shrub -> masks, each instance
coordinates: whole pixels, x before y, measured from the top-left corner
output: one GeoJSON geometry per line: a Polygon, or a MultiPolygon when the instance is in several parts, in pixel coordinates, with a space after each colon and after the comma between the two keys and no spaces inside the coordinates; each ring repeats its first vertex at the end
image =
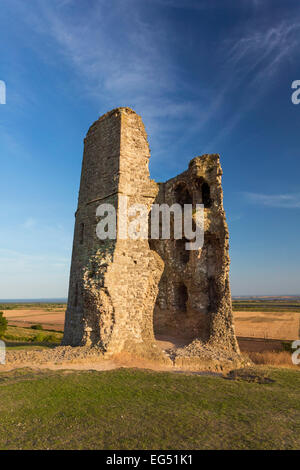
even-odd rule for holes
{"type": "Polygon", "coordinates": [[[32,324],[31,329],[38,330],[43,330],[43,326],[39,324],[35,324],[37,325],[33,325],[32,324]]]}
{"type": "Polygon", "coordinates": [[[291,355],[288,351],[265,351],[263,352],[247,352],[250,358],[254,364],[278,366],[287,367],[300,367],[293,365],[291,355]]]}
{"type": "Polygon", "coordinates": [[[39,333],[33,337],[32,338],[32,342],[35,342],[40,343],[44,342],[45,336],[45,334],[43,333],[39,333]]]}
{"type": "Polygon", "coordinates": [[[286,351],[290,353],[291,354],[293,353],[292,344],[292,342],[281,342],[283,351],[286,351]]]}
{"type": "Polygon", "coordinates": [[[3,312],[0,312],[0,337],[3,336],[7,329],[8,323],[7,319],[2,315],[4,315],[3,312]]]}
{"type": "Polygon", "coordinates": [[[52,334],[48,335],[44,333],[38,333],[37,335],[32,338],[33,343],[34,342],[41,343],[57,343],[60,341],[55,334],[52,334]]]}
{"type": "Polygon", "coordinates": [[[52,343],[59,343],[60,341],[58,337],[54,334],[50,334],[45,337],[43,341],[45,342],[52,343]]]}

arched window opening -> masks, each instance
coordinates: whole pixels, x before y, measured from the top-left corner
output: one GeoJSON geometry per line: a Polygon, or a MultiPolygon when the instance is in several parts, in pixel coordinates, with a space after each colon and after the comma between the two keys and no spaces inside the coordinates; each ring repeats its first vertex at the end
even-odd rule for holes
{"type": "Polygon", "coordinates": [[[176,202],[182,206],[184,206],[184,204],[192,204],[193,202],[192,196],[190,194],[185,184],[183,183],[181,183],[177,185],[174,192],[175,194],[175,198],[176,202]]]}
{"type": "Polygon", "coordinates": [[[186,286],[182,283],[176,286],[175,287],[175,308],[178,310],[185,312],[187,311],[188,292],[186,286]]]}
{"type": "Polygon", "coordinates": [[[198,177],[195,182],[195,186],[199,192],[200,199],[205,208],[207,208],[211,207],[212,201],[210,194],[210,187],[203,177],[198,177]]]}
{"type": "Polygon", "coordinates": [[[209,183],[204,182],[202,185],[202,203],[203,203],[205,208],[207,208],[211,207],[212,199],[211,201],[210,192],[210,188],[208,184],[209,183]]]}

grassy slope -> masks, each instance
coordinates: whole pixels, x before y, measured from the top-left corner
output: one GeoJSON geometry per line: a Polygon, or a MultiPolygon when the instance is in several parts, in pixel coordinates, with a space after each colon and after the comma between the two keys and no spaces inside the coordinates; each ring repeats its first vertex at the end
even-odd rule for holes
{"type": "Polygon", "coordinates": [[[188,375],[122,369],[108,372],[34,372],[26,370],[0,374],[0,449],[42,449],[49,448],[80,449],[84,448],[95,449],[269,449],[274,448],[291,449],[300,447],[300,406],[299,397],[300,375],[299,371],[273,369],[269,375],[277,382],[268,384],[249,383],[244,381],[226,380],[220,377],[188,375]]]}
{"type": "Polygon", "coordinates": [[[9,326],[4,335],[0,338],[5,341],[7,349],[30,349],[38,347],[46,347],[53,346],[59,344],[62,338],[62,333],[60,332],[44,330],[35,330],[30,328],[26,328],[11,326],[9,326]]]}

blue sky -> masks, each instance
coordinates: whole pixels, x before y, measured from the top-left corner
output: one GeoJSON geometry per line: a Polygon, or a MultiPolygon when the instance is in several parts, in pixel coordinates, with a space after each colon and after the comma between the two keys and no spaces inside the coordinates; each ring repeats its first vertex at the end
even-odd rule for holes
{"type": "Polygon", "coordinates": [[[224,202],[230,231],[231,283],[233,295],[300,294],[300,276],[299,232],[300,228],[300,147],[299,143],[300,107],[291,103],[291,83],[300,78],[300,4],[298,0],[202,0],[2,0],[0,12],[0,77],[7,85],[7,104],[0,106],[0,145],[1,167],[0,204],[1,223],[0,240],[0,298],[20,298],[65,297],[67,293],[74,219],[77,201],[84,137],[89,127],[100,115],[117,106],[129,106],[142,115],[149,137],[152,154],[150,168],[152,178],[163,181],[185,170],[190,159],[203,153],[220,153],[223,170],[224,202]]]}

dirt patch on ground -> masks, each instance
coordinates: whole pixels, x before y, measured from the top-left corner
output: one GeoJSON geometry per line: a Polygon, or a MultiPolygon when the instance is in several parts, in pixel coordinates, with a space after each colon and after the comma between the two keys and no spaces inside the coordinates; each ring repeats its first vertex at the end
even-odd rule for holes
{"type": "Polygon", "coordinates": [[[180,348],[185,346],[191,342],[193,338],[189,338],[184,336],[181,337],[177,336],[176,337],[167,335],[162,335],[158,334],[154,336],[158,345],[162,350],[166,350],[176,348],[180,348]]]}
{"type": "Polygon", "coordinates": [[[59,346],[42,350],[38,349],[9,349],[6,354],[6,365],[0,366],[0,370],[10,370],[18,368],[30,367],[36,369],[48,369],[52,370],[63,369],[86,370],[106,370],[121,367],[130,367],[145,368],[155,370],[171,370],[175,371],[184,370],[205,371],[218,372],[226,369],[229,370],[235,367],[239,367],[240,358],[237,354],[235,358],[228,357],[221,349],[217,355],[215,348],[210,348],[198,341],[196,345],[192,343],[186,348],[187,338],[169,338],[163,337],[156,341],[157,345],[164,353],[161,361],[133,355],[123,352],[119,355],[109,356],[107,359],[100,348],[87,346],[81,347],[59,346]]]}
{"type": "Polygon", "coordinates": [[[33,369],[40,369],[59,370],[63,369],[82,370],[109,370],[120,366],[119,365],[110,360],[104,360],[101,352],[95,348],[91,349],[86,347],[79,348],[65,347],[59,346],[54,348],[41,350],[37,349],[32,350],[21,349],[23,350],[8,350],[6,354],[6,365],[0,365],[0,371],[6,371],[20,368],[29,367],[33,369]]]}

